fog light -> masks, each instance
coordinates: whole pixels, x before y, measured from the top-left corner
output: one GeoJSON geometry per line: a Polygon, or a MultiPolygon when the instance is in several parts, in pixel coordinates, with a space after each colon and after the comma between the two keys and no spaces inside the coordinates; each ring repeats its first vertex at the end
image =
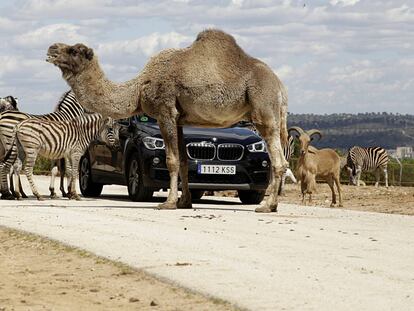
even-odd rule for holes
{"type": "Polygon", "coordinates": [[[262,160],[262,165],[263,167],[267,167],[268,165],[268,163],[265,159],[263,162],[262,160]]]}
{"type": "Polygon", "coordinates": [[[153,164],[156,165],[160,163],[160,159],[158,157],[154,157],[153,160],[153,164]]]}

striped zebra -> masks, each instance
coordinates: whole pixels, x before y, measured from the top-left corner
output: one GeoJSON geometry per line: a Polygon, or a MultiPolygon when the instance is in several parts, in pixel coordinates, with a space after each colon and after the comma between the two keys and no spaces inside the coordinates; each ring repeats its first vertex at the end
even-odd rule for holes
{"type": "MultiPolygon", "coordinates": [[[[294,153],[294,137],[292,136],[288,136],[288,144],[283,146],[283,153],[286,160],[286,161],[290,162],[291,157],[294,153]]],[[[293,173],[289,167],[286,171],[287,172],[283,173],[279,189],[279,193],[277,194],[281,195],[283,192],[284,184],[285,186],[286,177],[288,177],[293,181],[291,182],[297,183],[297,181],[293,173]]]]}
{"type": "MultiPolygon", "coordinates": [[[[31,118],[41,119],[53,121],[70,120],[84,114],[85,112],[84,108],[80,105],[72,91],[68,91],[63,94],[56,107],[54,112],[46,115],[32,115],[17,111],[8,111],[0,114],[0,184],[0,191],[2,195],[1,199],[14,199],[14,195],[10,193],[7,181],[7,175],[10,171],[11,166],[16,162],[16,169],[19,170],[21,165],[16,161],[17,157],[17,149],[15,144],[13,144],[14,138],[14,130],[15,126],[24,120],[31,118]],[[5,154],[11,150],[11,153],[6,161],[4,160],[5,154]]],[[[57,169],[52,169],[52,175],[50,187],[51,197],[55,197],[54,186],[54,180],[57,173],[57,169]]],[[[61,177],[60,191],[61,190],[64,197],[65,193],[63,187],[64,174],[62,172],[61,177]]],[[[11,180],[11,188],[13,188],[13,183],[11,180]]]]}
{"type": "MultiPolygon", "coordinates": [[[[31,187],[32,192],[36,196],[38,200],[43,200],[33,181],[33,169],[37,156],[40,155],[49,159],[56,159],[65,158],[66,169],[69,177],[69,191],[68,198],[73,199],[80,200],[80,196],[76,192],[75,182],[78,177],[78,170],[80,158],[82,157],[91,141],[97,138],[111,147],[118,147],[117,143],[117,139],[113,140],[108,138],[119,137],[119,131],[120,125],[109,118],[103,118],[100,114],[94,113],[90,114],[86,113],[69,121],[53,121],[42,119],[27,119],[16,126],[15,133],[15,141],[18,148],[18,154],[19,158],[24,164],[24,170],[31,187]]],[[[16,192],[20,192],[18,188],[16,192]]]]}
{"type": "Polygon", "coordinates": [[[374,147],[364,148],[357,146],[349,148],[347,158],[347,162],[346,166],[350,174],[350,183],[359,186],[360,184],[360,178],[362,171],[375,171],[376,175],[376,180],[375,187],[378,187],[380,179],[380,171],[382,170],[384,174],[385,181],[385,185],[388,189],[388,178],[387,167],[389,159],[386,150],[380,147],[374,147]]]}

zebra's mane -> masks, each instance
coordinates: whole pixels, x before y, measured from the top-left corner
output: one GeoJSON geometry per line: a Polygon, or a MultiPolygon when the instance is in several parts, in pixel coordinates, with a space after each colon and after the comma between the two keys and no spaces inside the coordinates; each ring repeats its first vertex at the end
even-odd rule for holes
{"type": "MultiPolygon", "coordinates": [[[[65,102],[68,97],[71,96],[75,98],[76,98],[75,95],[72,90],[67,90],[69,91],[64,92],[58,101],[53,111],[53,112],[57,112],[61,110],[60,109],[62,105],[66,105],[66,102],[65,102]]],[[[77,100],[76,101],[77,103],[77,100]]]]}

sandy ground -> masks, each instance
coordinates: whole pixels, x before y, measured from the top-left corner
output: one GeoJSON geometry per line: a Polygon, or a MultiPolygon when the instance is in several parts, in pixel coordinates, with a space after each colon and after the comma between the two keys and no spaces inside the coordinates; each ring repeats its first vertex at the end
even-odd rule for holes
{"type": "MultiPolygon", "coordinates": [[[[217,297],[251,310],[409,310],[414,304],[413,288],[414,276],[414,228],[411,216],[361,212],[335,208],[326,208],[280,204],[279,212],[265,215],[253,213],[255,206],[244,206],[235,198],[207,198],[195,204],[192,210],[159,211],[154,209],[158,203],[132,203],[126,199],[124,187],[113,186],[105,188],[101,199],[88,199],[78,202],[63,199],[40,202],[32,199],[16,202],[0,202],[0,225],[36,233],[91,252],[100,256],[123,263],[202,294],[217,297]]],[[[22,265],[20,271],[28,269],[35,274],[47,270],[53,257],[60,256],[55,260],[59,273],[66,270],[66,251],[47,252],[37,269],[31,269],[31,262],[22,265]]],[[[125,290],[137,286],[133,279],[122,284],[125,300],[135,297],[143,302],[143,311],[152,299],[161,299],[156,295],[140,296],[138,292],[125,290]]],[[[11,248],[17,248],[16,257],[30,255],[30,247],[18,236],[11,248]],[[21,243],[23,248],[13,247],[21,243]]],[[[45,287],[47,291],[59,293],[59,282],[49,281],[32,287],[33,298],[38,296],[35,289],[45,287]]],[[[107,275],[101,278],[93,270],[90,279],[93,284],[110,283],[113,278],[107,275]]],[[[12,260],[0,265],[4,275],[12,274],[12,260]]],[[[47,193],[47,178],[37,177],[42,193],[47,193]]],[[[23,284],[27,277],[24,273],[17,273],[17,284],[23,284]]],[[[80,280],[85,289],[89,289],[91,284],[76,275],[73,280],[80,280]]],[[[109,300],[102,299],[101,309],[111,309],[109,300]]],[[[174,305],[176,298],[167,297],[165,304],[174,305]]],[[[102,266],[92,260],[92,270],[102,266]]],[[[74,266],[85,266],[77,260],[73,259],[74,266]]],[[[40,248],[35,242],[34,250],[38,252],[40,248]]],[[[193,310],[206,310],[198,305],[193,310]]],[[[47,274],[50,279],[54,280],[53,273],[47,274]]],[[[182,306],[175,305],[178,311],[182,306]]]]}
{"type": "MultiPolygon", "coordinates": [[[[395,214],[414,215],[414,187],[389,187],[388,189],[384,187],[363,186],[359,187],[342,185],[343,205],[344,209],[395,214]]],[[[331,191],[327,184],[321,183],[317,185],[317,192],[312,197],[312,203],[308,204],[308,195],[305,203],[308,205],[323,207],[329,207],[331,202],[331,191]]],[[[281,203],[301,204],[302,198],[299,185],[290,184],[286,184],[285,190],[283,194],[280,198],[281,203]]],[[[214,192],[218,196],[237,197],[237,191],[225,191],[223,192],[214,192]]]]}
{"type": "Polygon", "coordinates": [[[159,280],[147,274],[120,263],[115,263],[82,250],[72,248],[38,236],[0,227],[0,310],[4,311],[9,310],[212,310],[237,310],[229,304],[217,299],[210,299],[159,280]]]}

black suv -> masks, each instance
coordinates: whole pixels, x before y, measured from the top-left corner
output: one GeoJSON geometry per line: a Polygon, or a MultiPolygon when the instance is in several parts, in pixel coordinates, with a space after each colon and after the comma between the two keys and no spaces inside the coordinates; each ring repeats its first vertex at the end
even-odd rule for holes
{"type": "MultiPolygon", "coordinates": [[[[245,204],[259,204],[262,200],[270,179],[270,162],[264,141],[253,131],[245,127],[235,126],[230,128],[216,129],[185,127],[184,132],[186,148],[189,161],[189,185],[193,199],[200,199],[206,190],[238,190],[240,200],[245,204]]],[[[101,141],[93,141],[82,158],[80,164],[79,180],[81,193],[85,196],[99,196],[104,185],[109,184],[127,185],[130,199],[134,201],[146,201],[151,199],[154,191],[169,188],[169,174],[166,164],[165,146],[158,126],[155,120],[144,115],[139,115],[118,121],[121,126],[119,137],[121,146],[119,150],[112,150],[101,141]]]]}

